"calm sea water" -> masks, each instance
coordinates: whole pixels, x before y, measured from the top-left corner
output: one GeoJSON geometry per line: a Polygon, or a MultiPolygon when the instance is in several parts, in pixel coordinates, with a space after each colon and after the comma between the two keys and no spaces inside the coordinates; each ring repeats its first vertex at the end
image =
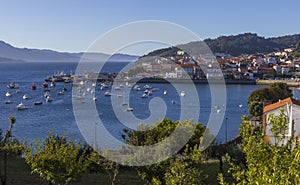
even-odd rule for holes
{"type": "MultiPolygon", "coordinates": [[[[31,141],[45,138],[49,130],[55,133],[67,135],[69,138],[77,140],[84,140],[79,130],[73,113],[72,100],[72,84],[57,83],[55,87],[49,87],[54,102],[48,103],[44,102],[44,89],[41,87],[45,77],[57,72],[63,71],[67,73],[71,72],[75,73],[77,63],[73,62],[59,62],[48,63],[42,62],[37,63],[32,62],[28,63],[0,63],[0,128],[7,129],[9,125],[8,117],[11,113],[15,116],[17,121],[12,134],[17,138],[22,140],[31,141]],[[5,86],[14,80],[19,86],[19,93],[14,89],[9,89],[5,86]],[[28,105],[29,109],[21,111],[16,110],[16,105],[22,102],[28,105]],[[3,104],[9,98],[5,96],[6,92],[11,92],[13,104],[3,104]],[[64,95],[56,95],[56,93],[65,87],[68,89],[64,95]],[[38,106],[34,106],[33,101],[42,100],[45,104],[38,106]],[[36,91],[31,91],[31,85],[34,83],[38,86],[36,91]],[[29,96],[29,100],[23,100],[22,97],[25,93],[29,96]]],[[[263,86],[249,85],[226,85],[227,95],[227,106],[219,105],[211,105],[211,95],[209,85],[200,84],[195,86],[199,95],[200,107],[200,112],[199,121],[201,121],[205,126],[212,111],[216,111],[214,107],[218,106],[222,111],[226,110],[225,115],[227,119],[227,130],[228,140],[234,138],[238,133],[238,129],[241,122],[241,115],[248,115],[247,99],[251,92],[263,86]]],[[[149,103],[152,97],[159,97],[164,100],[167,109],[166,116],[174,121],[180,119],[180,103],[179,96],[172,85],[168,84],[149,84],[154,88],[159,88],[160,90],[156,92],[149,98],[145,99],[139,98],[143,94],[142,90],[138,92],[130,91],[130,106],[134,109],[133,114],[140,119],[144,119],[150,116],[149,103]],[[163,90],[168,90],[168,95],[163,95],[163,90]],[[175,100],[176,104],[172,104],[172,100],[175,100]]],[[[101,91],[98,85],[96,88],[96,95],[97,99],[96,103],[99,115],[107,128],[112,134],[119,138],[124,126],[117,119],[112,109],[110,98],[104,96],[105,90],[101,91]]],[[[111,62],[105,65],[103,71],[110,72],[118,72],[127,63],[117,62],[111,62]]],[[[217,138],[219,142],[224,142],[225,130],[224,126],[225,118],[217,138]]],[[[295,98],[300,98],[300,94],[298,90],[294,90],[295,98]]],[[[195,111],[191,106],[189,111],[195,111]]]]}

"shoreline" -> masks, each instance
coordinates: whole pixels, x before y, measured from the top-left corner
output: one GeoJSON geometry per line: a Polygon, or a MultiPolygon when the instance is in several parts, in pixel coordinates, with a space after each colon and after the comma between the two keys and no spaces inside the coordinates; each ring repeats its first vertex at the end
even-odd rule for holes
{"type": "Polygon", "coordinates": [[[300,86],[300,82],[291,81],[283,80],[256,80],[256,85],[268,85],[276,82],[280,82],[285,83],[290,87],[295,87],[299,88],[300,86]]]}
{"type": "Polygon", "coordinates": [[[222,79],[218,80],[219,79],[209,80],[203,79],[199,80],[181,79],[172,79],[154,78],[144,78],[142,79],[134,79],[128,80],[128,82],[145,83],[176,83],[174,84],[188,83],[192,82],[195,84],[235,84],[252,85],[256,85],[256,81],[254,80],[226,80],[222,79]]]}

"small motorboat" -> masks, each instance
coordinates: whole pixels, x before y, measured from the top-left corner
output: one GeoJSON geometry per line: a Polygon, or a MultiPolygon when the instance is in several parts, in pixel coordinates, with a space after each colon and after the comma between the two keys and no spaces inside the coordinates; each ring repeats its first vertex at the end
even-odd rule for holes
{"type": "Polygon", "coordinates": [[[58,95],[63,95],[64,93],[63,89],[62,91],[58,91],[57,94],[58,95]]]}
{"type": "Polygon", "coordinates": [[[46,97],[45,100],[47,102],[52,102],[53,100],[50,95],[46,97]]]}
{"type": "Polygon", "coordinates": [[[67,79],[63,82],[66,83],[70,83],[70,80],[67,79]]]}
{"type": "Polygon", "coordinates": [[[108,91],[106,92],[105,92],[104,96],[111,96],[112,94],[108,91]]]}
{"type": "Polygon", "coordinates": [[[163,94],[166,95],[168,94],[167,90],[164,90],[163,94]]]}
{"type": "Polygon", "coordinates": [[[14,103],[10,100],[7,100],[3,102],[6,104],[10,104],[14,103]]]}
{"type": "Polygon", "coordinates": [[[144,93],[141,97],[142,98],[148,98],[148,94],[144,93]]]}
{"type": "Polygon", "coordinates": [[[181,91],[180,94],[181,97],[183,97],[187,94],[186,93],[185,91],[181,91]]]}
{"type": "Polygon", "coordinates": [[[51,88],[52,87],[56,86],[56,84],[53,80],[50,84],[51,88]]]}
{"type": "Polygon", "coordinates": [[[31,87],[31,90],[36,90],[36,88],[37,88],[35,84],[34,83],[31,87]]]}
{"type": "Polygon", "coordinates": [[[94,99],[92,100],[97,101],[97,98],[95,97],[92,98],[94,99]]]}
{"type": "Polygon", "coordinates": [[[44,104],[40,101],[36,101],[35,103],[34,101],[34,105],[40,105],[44,104]]]}
{"type": "Polygon", "coordinates": [[[42,88],[48,88],[48,83],[44,82],[42,85],[42,88]]]}
{"type": "Polygon", "coordinates": [[[144,84],[144,89],[150,89],[151,88],[147,83],[145,86],[144,84]]]}
{"type": "Polygon", "coordinates": [[[28,98],[28,97],[25,93],[22,98],[24,99],[22,100],[27,100],[28,98]]]}
{"type": "Polygon", "coordinates": [[[21,103],[17,105],[16,108],[18,110],[23,110],[28,109],[28,107],[22,103],[21,103]]]}
{"type": "Polygon", "coordinates": [[[129,112],[134,110],[132,109],[134,108],[129,107],[125,110],[129,112]]]}
{"type": "Polygon", "coordinates": [[[16,86],[14,82],[12,82],[6,86],[8,87],[6,88],[13,89],[16,87],[16,86]]]}
{"type": "Polygon", "coordinates": [[[11,97],[13,95],[9,92],[8,91],[5,95],[7,96],[5,97],[11,97]]]}
{"type": "Polygon", "coordinates": [[[244,106],[241,104],[239,104],[239,108],[242,108],[244,106]]]}

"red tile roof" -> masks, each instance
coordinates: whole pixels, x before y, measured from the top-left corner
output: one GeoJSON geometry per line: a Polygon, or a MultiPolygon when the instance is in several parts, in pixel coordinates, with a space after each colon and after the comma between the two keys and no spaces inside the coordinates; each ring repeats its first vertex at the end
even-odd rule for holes
{"type": "Polygon", "coordinates": [[[287,98],[283,100],[278,101],[278,102],[265,106],[263,111],[264,113],[267,112],[271,111],[278,108],[285,106],[287,104],[295,104],[299,106],[300,106],[300,100],[298,100],[288,97],[290,98],[287,98]]]}

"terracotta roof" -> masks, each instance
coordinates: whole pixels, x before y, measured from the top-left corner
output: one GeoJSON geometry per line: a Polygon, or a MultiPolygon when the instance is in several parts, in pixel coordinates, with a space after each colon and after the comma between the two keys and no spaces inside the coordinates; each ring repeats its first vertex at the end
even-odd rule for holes
{"type": "Polygon", "coordinates": [[[281,100],[275,103],[265,106],[263,111],[264,113],[284,106],[287,104],[295,104],[299,106],[300,106],[300,100],[298,100],[288,97],[290,98],[287,98],[283,100],[281,100]]]}

